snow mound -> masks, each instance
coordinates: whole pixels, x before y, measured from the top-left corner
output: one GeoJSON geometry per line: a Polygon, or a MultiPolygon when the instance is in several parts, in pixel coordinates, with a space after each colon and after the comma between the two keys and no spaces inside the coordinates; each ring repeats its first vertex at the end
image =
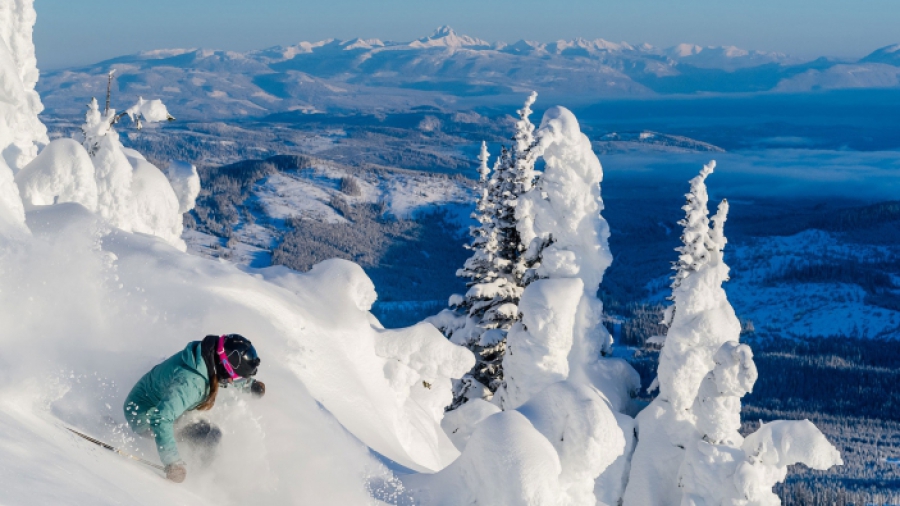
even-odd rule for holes
{"type": "Polygon", "coordinates": [[[798,463],[803,463],[814,469],[825,470],[835,465],[842,465],[842,460],[838,451],[829,443],[818,429],[809,420],[795,421],[780,420],[764,424],[755,432],[746,438],[741,447],[749,456],[757,458],[761,464],[781,468],[798,463]]]}
{"type": "MultiPolygon", "coordinates": [[[[423,505],[451,505],[494,504],[531,506],[596,505],[595,480],[624,454],[626,440],[617,417],[601,394],[591,387],[563,381],[550,385],[518,409],[492,414],[497,408],[480,399],[472,399],[447,415],[445,424],[467,431],[474,428],[459,458],[443,470],[433,475],[424,474],[404,477],[403,482],[423,505]]],[[[623,469],[617,469],[613,480],[602,480],[611,487],[600,491],[614,498],[621,497],[623,469]]]]}
{"type": "Polygon", "coordinates": [[[72,202],[79,203],[92,212],[97,209],[98,197],[97,187],[94,178],[94,167],[88,154],[78,142],[71,139],[61,138],[49,143],[37,157],[16,174],[15,178],[24,204],[29,207],[34,206],[51,205],[57,203],[72,202]]]}
{"type": "MultiPolygon", "coordinates": [[[[440,426],[443,407],[450,403],[450,378],[459,377],[474,360],[471,353],[450,343],[431,324],[420,324],[408,329],[384,330],[368,310],[376,296],[372,282],[358,265],[345,260],[333,259],[317,264],[309,273],[301,274],[283,267],[270,267],[255,272],[271,283],[286,288],[299,297],[302,309],[290,309],[294,316],[284,323],[284,331],[295,337],[302,366],[294,367],[294,371],[315,398],[324,404],[346,428],[377,452],[411,469],[432,471],[442,468],[459,454],[440,426]]],[[[256,304],[264,311],[271,312],[268,300],[259,300],[256,304]]]]}
{"type": "Polygon", "coordinates": [[[504,359],[505,390],[499,394],[503,397],[503,405],[508,408],[516,408],[549,385],[567,378],[569,371],[568,356],[572,346],[576,310],[583,291],[583,284],[576,278],[537,280],[526,289],[519,303],[522,320],[511,328],[507,337],[507,354],[504,359]]]}
{"type": "Polygon", "coordinates": [[[738,501],[743,500],[753,504],[777,506],[781,504],[780,498],[771,490],[776,483],[784,481],[787,475],[787,466],[800,463],[817,470],[826,470],[834,466],[843,464],[839,451],[832,446],[814,424],[807,420],[797,421],[779,420],[764,424],[754,433],[748,436],[741,446],[744,459],[737,465],[731,480],[734,488],[730,490],[725,486],[725,500],[738,501]]]}
{"type": "Polygon", "coordinates": [[[549,386],[518,409],[553,446],[556,450],[561,464],[560,484],[568,498],[568,505],[594,505],[597,499],[594,494],[595,479],[624,452],[626,441],[617,419],[608,403],[597,391],[587,386],[562,381],[549,386]]]}
{"type": "Polygon", "coordinates": [[[489,417],[477,426],[461,456],[445,469],[433,475],[415,475],[404,478],[404,482],[422,505],[459,506],[482,504],[513,506],[549,506],[558,505],[564,495],[559,479],[562,468],[556,452],[550,442],[518,411],[506,411],[489,417]]]}
{"type": "Polygon", "coordinates": [[[315,265],[307,275],[323,283],[328,282],[336,283],[333,301],[337,307],[353,307],[361,311],[368,311],[377,299],[374,283],[370,280],[361,267],[349,261],[338,259],[330,259],[315,265]]]}
{"type": "Polygon", "coordinates": [[[463,451],[477,425],[486,418],[501,411],[497,406],[480,398],[472,398],[456,409],[446,412],[441,422],[441,425],[445,432],[459,451],[463,451]]]}
{"type": "Polygon", "coordinates": [[[131,205],[133,212],[132,231],[146,233],[160,238],[182,251],[186,251],[186,244],[181,238],[183,227],[183,220],[179,200],[165,175],[155,166],[149,162],[140,154],[132,150],[125,150],[128,160],[132,167],[131,198],[131,205]]]}

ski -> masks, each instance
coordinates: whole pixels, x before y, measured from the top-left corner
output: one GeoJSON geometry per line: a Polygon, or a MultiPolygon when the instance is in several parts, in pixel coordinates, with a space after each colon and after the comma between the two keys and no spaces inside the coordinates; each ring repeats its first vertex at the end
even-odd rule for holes
{"type": "Polygon", "coordinates": [[[65,427],[66,429],[80,437],[101,447],[114,452],[122,456],[138,462],[161,471],[165,472],[165,467],[133,455],[104,442],[87,435],[69,427],[65,427]]]}

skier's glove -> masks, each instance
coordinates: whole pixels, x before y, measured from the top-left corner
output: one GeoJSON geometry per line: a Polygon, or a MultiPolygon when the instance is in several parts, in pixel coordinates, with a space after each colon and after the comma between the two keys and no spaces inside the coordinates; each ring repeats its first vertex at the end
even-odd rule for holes
{"type": "Polygon", "coordinates": [[[166,478],[176,483],[181,483],[185,480],[186,476],[186,468],[183,462],[177,462],[176,463],[170,464],[165,467],[166,478]]]}
{"type": "Polygon", "coordinates": [[[250,387],[251,394],[252,394],[259,398],[263,397],[265,393],[265,384],[260,381],[254,381],[250,387]]]}

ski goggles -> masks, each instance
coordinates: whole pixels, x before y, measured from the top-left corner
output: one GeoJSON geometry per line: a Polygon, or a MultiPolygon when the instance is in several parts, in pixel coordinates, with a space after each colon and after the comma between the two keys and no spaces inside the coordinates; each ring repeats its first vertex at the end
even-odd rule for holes
{"type": "Polygon", "coordinates": [[[250,377],[256,374],[260,360],[253,347],[242,351],[234,350],[230,353],[226,354],[224,346],[226,335],[221,335],[218,341],[216,352],[219,358],[220,362],[232,381],[240,381],[246,377],[250,377]],[[236,365],[233,365],[229,359],[229,355],[237,355],[236,365]],[[235,369],[244,370],[241,372],[247,372],[246,376],[242,376],[236,373],[235,369]]]}

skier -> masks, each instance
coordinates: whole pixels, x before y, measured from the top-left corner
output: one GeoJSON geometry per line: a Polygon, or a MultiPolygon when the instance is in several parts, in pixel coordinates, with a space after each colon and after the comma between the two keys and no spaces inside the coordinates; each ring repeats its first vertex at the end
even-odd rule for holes
{"type": "Polygon", "coordinates": [[[180,418],[186,411],[195,410],[204,411],[213,408],[219,388],[231,385],[260,398],[265,394],[265,384],[253,379],[260,363],[256,350],[248,339],[236,334],[219,336],[209,335],[202,340],[189,343],[186,348],[153,368],[138,381],[127,397],[124,405],[125,417],[132,430],[140,436],[154,437],[168,479],[177,483],[183,482],[186,476],[186,466],[180,457],[176,441],[190,444],[196,451],[202,464],[209,464],[223,432],[207,420],[188,421],[180,418]]]}

